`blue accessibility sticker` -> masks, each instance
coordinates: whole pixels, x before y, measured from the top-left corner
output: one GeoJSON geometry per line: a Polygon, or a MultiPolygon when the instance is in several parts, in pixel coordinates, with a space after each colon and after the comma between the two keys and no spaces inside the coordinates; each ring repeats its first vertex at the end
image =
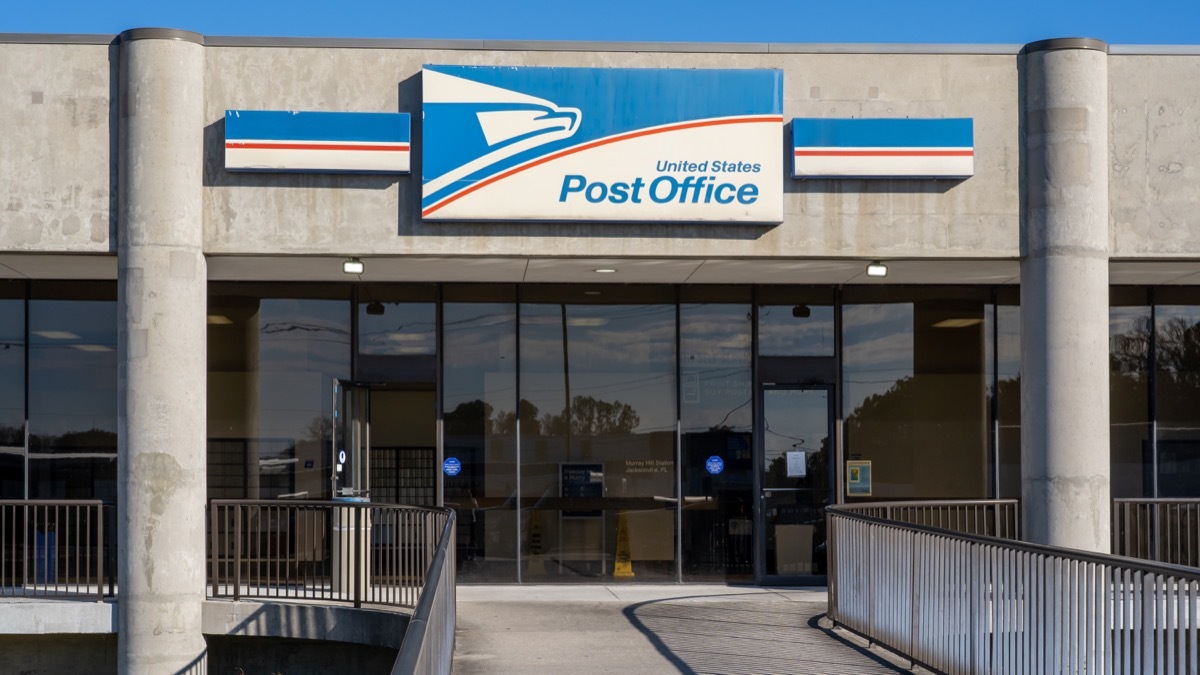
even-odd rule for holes
{"type": "Polygon", "coordinates": [[[449,476],[456,476],[461,472],[462,466],[461,461],[456,458],[451,457],[446,459],[443,464],[444,473],[449,476]]]}
{"type": "Polygon", "coordinates": [[[718,456],[712,456],[706,460],[705,468],[710,474],[715,475],[720,474],[724,468],[724,461],[718,456]]]}

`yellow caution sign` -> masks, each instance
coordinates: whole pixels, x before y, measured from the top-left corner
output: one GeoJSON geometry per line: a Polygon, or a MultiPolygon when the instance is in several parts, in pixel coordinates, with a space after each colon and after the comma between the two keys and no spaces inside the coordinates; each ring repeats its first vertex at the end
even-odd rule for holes
{"type": "Polygon", "coordinates": [[[627,517],[626,513],[622,511],[618,516],[616,550],[613,574],[613,578],[631,578],[635,576],[632,567],[630,553],[630,547],[627,517]]]}

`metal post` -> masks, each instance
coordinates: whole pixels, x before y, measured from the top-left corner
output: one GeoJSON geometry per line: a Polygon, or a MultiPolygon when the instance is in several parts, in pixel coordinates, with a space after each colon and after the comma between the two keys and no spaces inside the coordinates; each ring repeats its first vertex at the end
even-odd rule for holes
{"type": "Polygon", "coordinates": [[[236,504],[234,510],[235,514],[234,535],[234,601],[240,600],[241,594],[241,574],[242,552],[242,521],[243,517],[241,504],[236,504]]]}

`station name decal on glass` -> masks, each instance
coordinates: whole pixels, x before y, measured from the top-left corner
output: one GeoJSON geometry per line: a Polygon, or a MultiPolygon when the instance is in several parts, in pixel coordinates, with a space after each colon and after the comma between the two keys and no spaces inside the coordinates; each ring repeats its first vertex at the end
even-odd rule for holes
{"type": "Polygon", "coordinates": [[[782,70],[747,70],[557,68],[426,65],[423,70],[422,217],[428,220],[703,222],[782,223],[783,162],[778,146],[782,131],[782,70]]]}
{"type": "Polygon", "coordinates": [[[673,460],[627,460],[624,461],[626,474],[647,473],[669,473],[673,472],[674,464],[673,460]]]}

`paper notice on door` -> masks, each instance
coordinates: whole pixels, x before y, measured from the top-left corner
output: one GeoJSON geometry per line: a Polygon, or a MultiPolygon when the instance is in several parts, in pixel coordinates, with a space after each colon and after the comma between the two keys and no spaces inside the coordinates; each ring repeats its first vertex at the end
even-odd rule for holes
{"type": "Polygon", "coordinates": [[[802,477],[806,477],[807,471],[806,452],[802,451],[788,451],[786,454],[786,459],[787,477],[791,478],[802,477]]]}

